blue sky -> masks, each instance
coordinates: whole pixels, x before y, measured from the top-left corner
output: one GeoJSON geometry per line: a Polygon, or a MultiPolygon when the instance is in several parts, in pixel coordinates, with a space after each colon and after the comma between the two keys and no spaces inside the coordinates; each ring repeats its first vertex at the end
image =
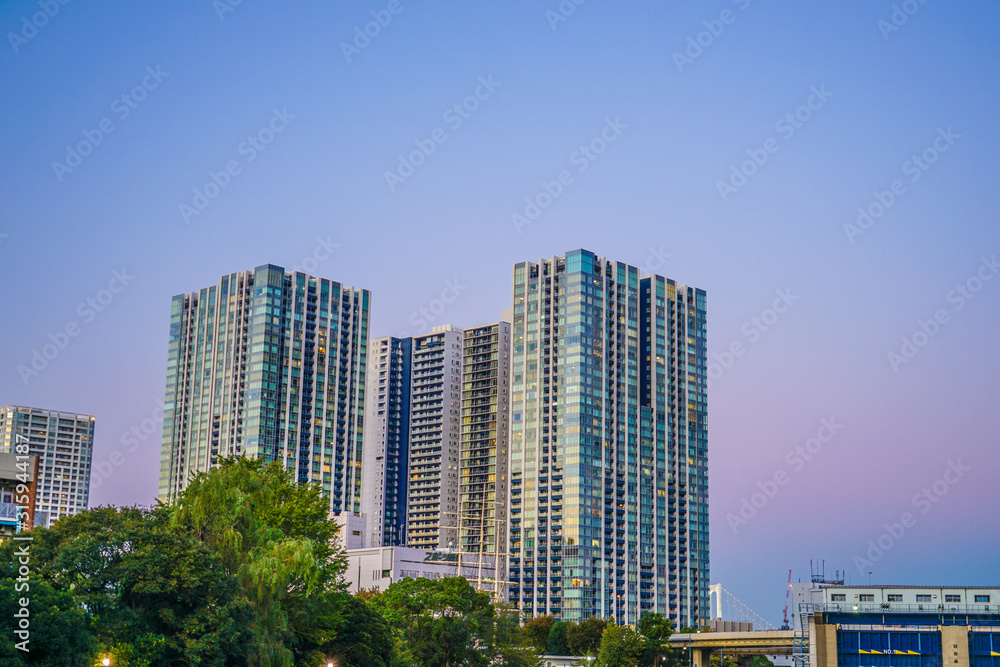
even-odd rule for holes
{"type": "Polygon", "coordinates": [[[584,247],[707,290],[714,376],[710,394],[711,576],[772,622],[780,621],[787,573],[807,578],[810,557],[848,571],[853,580],[910,583],[996,584],[1000,526],[997,505],[1000,289],[993,258],[1000,252],[997,119],[1000,115],[1000,7],[991,2],[841,2],[782,6],[747,0],[700,3],[608,2],[560,3],[300,2],[291,7],[257,0],[97,6],[53,3],[0,3],[0,142],[0,274],[5,284],[0,401],[96,414],[95,464],[107,463],[91,503],[149,503],[155,496],[159,462],[157,403],[163,396],[169,297],[214,283],[221,274],[269,263],[294,266],[373,292],[373,336],[417,332],[425,309],[450,285],[460,296],[429,324],[469,325],[496,319],[509,304],[512,263],[584,247]],[[908,511],[916,521],[880,555],[870,547],[908,511]],[[66,343],[36,376],[19,372],[52,339],[66,343]],[[760,506],[741,518],[743,500],[760,506]],[[139,428],[138,444],[122,435],[139,428]]]}

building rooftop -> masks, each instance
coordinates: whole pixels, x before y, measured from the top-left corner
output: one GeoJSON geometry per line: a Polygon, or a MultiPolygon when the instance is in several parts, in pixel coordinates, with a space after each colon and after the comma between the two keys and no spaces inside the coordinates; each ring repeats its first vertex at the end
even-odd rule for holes
{"type": "Polygon", "coordinates": [[[1000,589],[1000,584],[988,586],[978,585],[898,585],[891,584],[871,585],[860,585],[838,584],[825,587],[831,589],[839,588],[850,589],[884,589],[888,588],[901,589],[974,589],[995,590],[1000,589]]]}

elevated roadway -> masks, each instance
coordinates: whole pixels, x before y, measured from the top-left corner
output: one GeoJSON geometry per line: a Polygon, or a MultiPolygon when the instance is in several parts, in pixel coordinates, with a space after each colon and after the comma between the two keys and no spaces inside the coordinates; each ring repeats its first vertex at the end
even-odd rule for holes
{"type": "Polygon", "coordinates": [[[694,667],[710,667],[710,658],[713,651],[731,655],[773,655],[777,654],[792,655],[794,630],[770,630],[767,631],[674,633],[669,641],[672,648],[683,651],[690,650],[694,667]]]}

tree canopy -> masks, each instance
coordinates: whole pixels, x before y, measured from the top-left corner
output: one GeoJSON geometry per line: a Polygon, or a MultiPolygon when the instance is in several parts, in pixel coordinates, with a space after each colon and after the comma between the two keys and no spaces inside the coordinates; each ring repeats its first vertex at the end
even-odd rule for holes
{"type": "MultiPolygon", "coordinates": [[[[98,508],[58,521],[51,529],[37,528],[30,532],[31,540],[0,545],[0,608],[14,610],[19,603],[13,550],[30,544],[31,651],[0,649],[0,665],[92,665],[98,656],[108,655],[114,664],[161,666],[187,665],[276,667],[322,664],[334,657],[343,665],[389,665],[393,650],[389,626],[365,601],[347,596],[343,576],[345,556],[333,540],[339,527],[328,518],[328,501],[316,487],[297,485],[279,464],[241,458],[223,460],[217,468],[197,476],[174,504],[147,508],[98,508]]],[[[13,610],[0,624],[9,623],[13,610]]]]}
{"type": "Polygon", "coordinates": [[[627,626],[620,626],[612,623],[607,625],[602,635],[601,642],[597,658],[597,664],[601,667],[635,667],[644,654],[645,646],[645,640],[637,631],[627,626]]]}
{"type": "Polygon", "coordinates": [[[477,667],[495,664],[530,667],[539,663],[537,655],[533,650],[517,646],[518,626],[516,613],[492,603],[488,594],[476,591],[463,577],[436,579],[420,579],[406,578],[394,583],[383,593],[373,600],[373,604],[393,629],[396,649],[402,664],[423,667],[444,667],[462,665],[477,667]]]}

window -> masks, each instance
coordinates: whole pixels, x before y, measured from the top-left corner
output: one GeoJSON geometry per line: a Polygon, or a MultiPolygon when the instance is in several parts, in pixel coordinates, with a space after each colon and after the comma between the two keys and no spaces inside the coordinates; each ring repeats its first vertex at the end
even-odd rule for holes
{"type": "Polygon", "coordinates": [[[903,594],[887,594],[887,602],[903,602],[903,594]]]}
{"type": "Polygon", "coordinates": [[[990,595],[975,595],[974,598],[976,603],[990,603],[990,595]]]}
{"type": "Polygon", "coordinates": [[[916,602],[932,602],[932,596],[927,594],[920,594],[916,595],[916,602]]]}
{"type": "Polygon", "coordinates": [[[860,594],[859,599],[862,602],[873,602],[874,600],[874,594],[860,594]]]}
{"type": "Polygon", "coordinates": [[[945,602],[950,603],[957,603],[961,602],[961,595],[951,594],[945,594],[945,602]]]}
{"type": "Polygon", "coordinates": [[[832,594],[831,596],[831,600],[835,602],[842,601],[846,601],[846,594],[832,594]]]}

